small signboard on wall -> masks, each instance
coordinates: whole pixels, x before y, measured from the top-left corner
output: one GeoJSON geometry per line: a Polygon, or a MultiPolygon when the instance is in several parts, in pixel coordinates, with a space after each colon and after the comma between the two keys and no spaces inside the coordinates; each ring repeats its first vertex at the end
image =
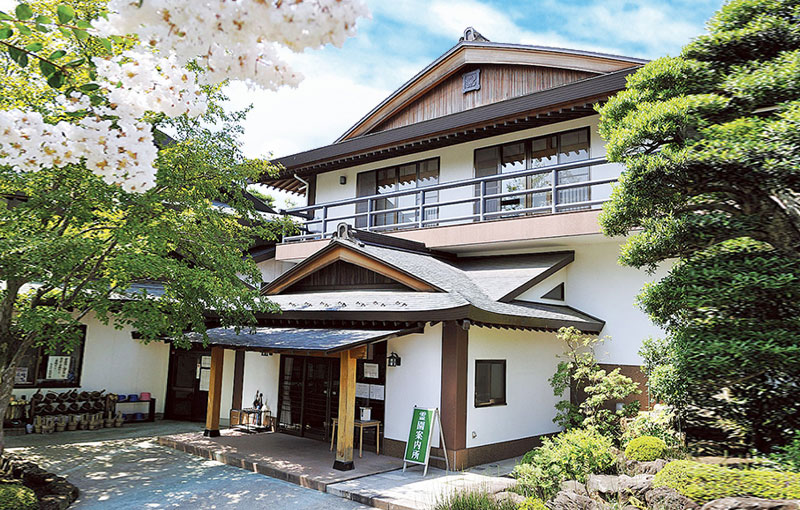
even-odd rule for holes
{"type": "Polygon", "coordinates": [[[356,383],[356,389],[355,394],[357,398],[363,398],[367,399],[370,397],[370,393],[369,384],[363,383],[356,383]]]}
{"type": "Polygon", "coordinates": [[[28,383],[28,367],[17,367],[15,375],[15,384],[24,384],[28,383]]]}
{"type": "Polygon", "coordinates": [[[428,464],[430,459],[431,439],[434,421],[438,421],[441,441],[445,456],[446,465],[449,472],[449,461],[447,457],[440,417],[438,408],[429,409],[415,407],[413,411],[410,430],[405,452],[404,457],[403,471],[405,471],[407,464],[419,464],[424,465],[424,471],[423,476],[427,475],[428,464]]]}
{"type": "Polygon", "coordinates": [[[69,356],[48,356],[48,360],[46,374],[46,379],[51,380],[68,380],[71,357],[69,356]]]}
{"type": "Polygon", "coordinates": [[[364,363],[363,368],[364,378],[375,378],[375,379],[379,378],[379,364],[375,363],[364,363]]]}

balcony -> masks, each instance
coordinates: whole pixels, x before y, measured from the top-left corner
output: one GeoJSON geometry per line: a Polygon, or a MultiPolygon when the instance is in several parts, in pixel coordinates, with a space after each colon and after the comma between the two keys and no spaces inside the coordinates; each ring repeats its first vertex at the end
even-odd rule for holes
{"type": "Polygon", "coordinates": [[[345,222],[363,230],[385,232],[481,222],[502,219],[597,209],[610,197],[612,183],[616,182],[623,168],[620,164],[610,163],[602,157],[566,163],[444,183],[428,186],[318,204],[290,209],[293,214],[305,216],[304,233],[284,238],[284,243],[323,239],[331,236],[339,223],[345,222]]]}

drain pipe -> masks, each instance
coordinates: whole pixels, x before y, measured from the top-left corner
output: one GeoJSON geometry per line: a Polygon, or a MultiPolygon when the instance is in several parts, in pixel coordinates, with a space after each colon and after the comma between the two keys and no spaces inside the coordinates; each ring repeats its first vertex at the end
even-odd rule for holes
{"type": "Polygon", "coordinates": [[[308,194],[309,186],[310,186],[309,182],[300,177],[295,173],[293,176],[305,186],[304,191],[304,195],[306,199],[306,207],[308,204],[308,194]]]}

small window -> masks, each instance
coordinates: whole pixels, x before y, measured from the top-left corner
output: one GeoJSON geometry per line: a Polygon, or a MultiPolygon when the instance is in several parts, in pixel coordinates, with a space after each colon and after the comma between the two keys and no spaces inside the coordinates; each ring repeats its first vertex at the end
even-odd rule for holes
{"type": "Polygon", "coordinates": [[[14,383],[14,388],[66,388],[79,387],[82,367],[83,350],[86,336],[86,326],[81,324],[76,332],[80,337],[76,341],[72,350],[68,350],[62,346],[54,350],[48,350],[46,346],[31,347],[21,358],[17,365],[14,383]]]}
{"type": "Polygon", "coordinates": [[[475,385],[475,407],[482,407],[506,404],[506,360],[476,360],[475,385]]]}

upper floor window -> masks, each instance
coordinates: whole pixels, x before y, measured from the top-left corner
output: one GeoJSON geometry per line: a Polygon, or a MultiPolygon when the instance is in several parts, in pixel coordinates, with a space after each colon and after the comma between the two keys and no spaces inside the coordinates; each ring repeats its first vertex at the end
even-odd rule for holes
{"type": "MultiPolygon", "coordinates": [[[[510,173],[529,168],[545,168],[549,166],[577,161],[588,160],[590,156],[590,139],[588,127],[572,130],[475,150],[474,156],[475,176],[480,177],[510,173]]],[[[554,177],[557,184],[568,184],[590,180],[589,166],[577,169],[561,170],[554,176],[552,171],[524,177],[510,178],[486,182],[486,195],[493,195],[509,192],[510,196],[486,200],[485,213],[545,207],[552,205],[552,187],[554,177]],[[523,190],[532,190],[526,193],[515,193],[523,190]]],[[[558,191],[558,204],[589,201],[589,187],[577,187],[558,191]]]]}
{"type": "MultiPolygon", "coordinates": [[[[427,160],[359,173],[357,177],[357,197],[377,195],[384,195],[400,191],[407,191],[439,184],[439,158],[433,158],[427,160]]],[[[372,215],[371,220],[365,215],[356,217],[355,225],[358,228],[406,224],[410,226],[417,226],[420,220],[419,205],[438,202],[438,191],[420,192],[372,200],[372,211],[391,211],[372,215]]],[[[434,220],[438,217],[438,211],[436,207],[424,208],[423,221],[434,220]]],[[[356,213],[365,213],[370,210],[368,201],[356,202],[356,213]]]]}

